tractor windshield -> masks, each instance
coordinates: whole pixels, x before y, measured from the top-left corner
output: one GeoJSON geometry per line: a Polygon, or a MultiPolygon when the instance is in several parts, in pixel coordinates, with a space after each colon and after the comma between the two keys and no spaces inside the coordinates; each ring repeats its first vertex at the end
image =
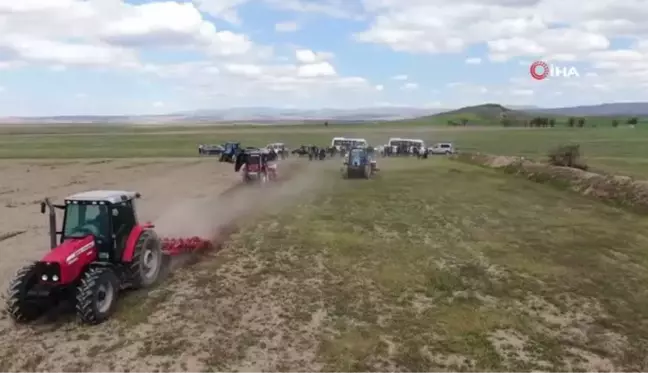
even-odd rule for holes
{"type": "Polygon", "coordinates": [[[363,164],[366,157],[366,155],[363,151],[362,149],[353,149],[350,154],[349,157],[349,161],[351,165],[353,165],[357,166],[363,164]]]}
{"type": "Polygon", "coordinates": [[[247,164],[250,165],[259,165],[261,162],[261,155],[257,154],[252,154],[248,157],[247,164]]]}
{"type": "Polygon", "coordinates": [[[108,207],[104,205],[66,204],[63,234],[65,238],[78,238],[90,235],[97,237],[102,237],[109,230],[108,211],[108,207]]]}

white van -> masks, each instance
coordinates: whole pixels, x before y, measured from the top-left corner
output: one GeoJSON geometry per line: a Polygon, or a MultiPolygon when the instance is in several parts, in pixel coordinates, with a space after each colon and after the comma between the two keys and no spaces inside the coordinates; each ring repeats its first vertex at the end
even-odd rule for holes
{"type": "Polygon", "coordinates": [[[390,138],[388,144],[392,149],[395,152],[398,147],[402,146],[406,146],[408,150],[414,147],[421,149],[425,149],[425,144],[423,140],[419,139],[396,138],[390,138]]]}
{"type": "Polygon", "coordinates": [[[335,147],[338,151],[343,147],[366,147],[369,145],[365,139],[359,138],[334,137],[331,142],[331,147],[335,147]]]}

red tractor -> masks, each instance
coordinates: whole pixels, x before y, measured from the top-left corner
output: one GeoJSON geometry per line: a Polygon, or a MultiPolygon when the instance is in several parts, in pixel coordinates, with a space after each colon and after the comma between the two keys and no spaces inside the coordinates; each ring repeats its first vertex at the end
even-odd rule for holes
{"type": "MultiPolygon", "coordinates": [[[[256,150],[246,150],[237,157],[234,171],[242,173],[242,178],[244,183],[258,182],[263,183],[276,180],[276,164],[270,159],[271,155],[267,152],[256,150]]],[[[276,152],[274,156],[276,157],[276,152]]]]}
{"type": "Polygon", "coordinates": [[[115,309],[118,293],[125,288],[145,288],[156,284],[160,277],[165,256],[160,239],[154,231],[152,224],[138,224],[135,212],[134,200],[141,196],[137,192],[98,190],[79,193],[66,198],[63,205],[52,205],[48,199],[41,203],[41,212],[45,214],[49,208],[51,250],[41,260],[28,265],[19,270],[10,284],[7,302],[7,312],[17,323],[27,323],[40,317],[53,305],[64,299],[73,299],[78,318],[84,323],[97,324],[109,318],[115,309]],[[56,208],[65,211],[61,231],[56,230],[56,208]]]}

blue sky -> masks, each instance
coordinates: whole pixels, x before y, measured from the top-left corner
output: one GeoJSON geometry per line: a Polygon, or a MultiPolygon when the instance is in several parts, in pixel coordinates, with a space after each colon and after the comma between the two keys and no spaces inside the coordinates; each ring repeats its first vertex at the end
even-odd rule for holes
{"type": "Polygon", "coordinates": [[[564,106],[605,102],[646,100],[648,87],[648,48],[644,21],[648,7],[636,0],[593,0],[583,7],[566,7],[558,0],[426,0],[198,0],[192,1],[46,0],[22,0],[16,3],[0,2],[0,115],[147,114],[238,106],[321,107],[414,106],[436,108],[448,108],[494,101],[510,105],[564,106]],[[532,80],[528,66],[537,60],[576,70],[579,76],[532,80]]]}

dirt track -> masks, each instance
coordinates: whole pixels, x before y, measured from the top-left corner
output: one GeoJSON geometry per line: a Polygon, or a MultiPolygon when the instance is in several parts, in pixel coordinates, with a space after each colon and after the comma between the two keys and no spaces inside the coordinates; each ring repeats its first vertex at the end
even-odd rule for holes
{"type": "MultiPolygon", "coordinates": [[[[278,187],[261,198],[258,192],[244,191],[218,200],[220,194],[239,182],[239,175],[233,172],[231,165],[219,163],[212,159],[154,159],[138,160],[131,159],[98,161],[0,161],[0,171],[3,176],[0,188],[0,286],[4,292],[15,270],[28,261],[37,259],[48,250],[47,217],[40,214],[38,203],[46,196],[59,200],[72,193],[93,189],[123,189],[140,191],[143,196],[138,205],[138,216],[141,221],[154,221],[159,235],[209,235],[218,226],[255,209],[264,209],[289,201],[295,193],[312,185],[313,177],[304,177],[302,184],[293,182],[290,193],[278,187]],[[13,233],[19,234],[5,239],[1,238],[13,233]]],[[[134,294],[124,297],[115,319],[96,327],[81,327],[71,320],[69,315],[23,327],[14,326],[4,312],[0,316],[0,371],[62,370],[66,371],[103,370],[149,371],[158,369],[187,370],[203,369],[206,365],[198,363],[197,357],[189,355],[180,361],[142,356],[161,338],[168,338],[160,324],[149,323],[156,305],[171,291],[163,286],[144,297],[134,294]],[[107,359],[96,359],[99,354],[107,359]]],[[[166,315],[157,311],[154,318],[163,325],[166,315]]]]}

